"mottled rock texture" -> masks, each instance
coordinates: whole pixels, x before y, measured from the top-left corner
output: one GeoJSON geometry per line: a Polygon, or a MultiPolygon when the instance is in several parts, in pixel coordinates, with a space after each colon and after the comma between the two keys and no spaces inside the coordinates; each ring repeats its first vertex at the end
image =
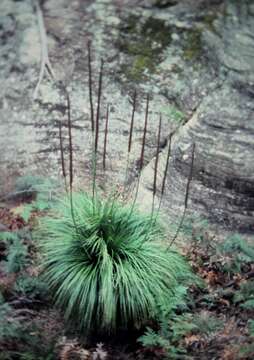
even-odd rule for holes
{"type": "Polygon", "coordinates": [[[192,141],[196,143],[196,159],[193,180],[190,194],[191,202],[191,207],[214,222],[230,229],[245,231],[253,231],[254,199],[254,167],[253,163],[254,155],[254,77],[254,27],[253,2],[228,2],[223,12],[213,23],[213,31],[205,31],[202,36],[208,62],[207,66],[208,70],[214,69],[220,81],[218,86],[204,97],[193,115],[174,137],[173,154],[171,162],[169,202],[175,210],[181,202],[179,195],[183,193],[188,171],[188,158],[192,141]]]}
{"type": "Polygon", "coordinates": [[[88,88],[87,41],[92,39],[92,65],[94,73],[94,100],[95,106],[98,83],[98,75],[101,56],[105,61],[100,128],[99,154],[102,153],[106,106],[110,105],[109,140],[106,175],[103,172],[100,157],[98,172],[103,184],[121,183],[124,179],[133,89],[137,89],[138,101],[130,165],[129,182],[135,181],[142,139],[146,93],[151,95],[145,165],[142,174],[139,199],[144,208],[151,206],[154,160],[159,113],[163,114],[163,122],[159,168],[160,181],[163,174],[169,134],[174,132],[166,192],[162,207],[172,220],[178,219],[182,215],[187,178],[189,173],[192,143],[196,144],[195,160],[189,198],[189,213],[207,218],[220,229],[237,230],[247,232],[253,229],[254,193],[254,121],[253,117],[254,77],[254,6],[252,1],[186,0],[179,1],[129,0],[122,1],[112,0],[89,1],[79,0],[44,0],[41,5],[46,27],[49,53],[56,80],[52,82],[46,74],[40,87],[37,99],[33,100],[33,93],[39,76],[41,43],[36,13],[33,1],[1,0],[0,5],[0,148],[1,194],[9,190],[17,175],[32,174],[59,177],[61,172],[58,133],[58,121],[62,122],[66,158],[68,153],[66,100],[59,84],[64,84],[70,93],[73,130],[75,175],[76,183],[88,184],[91,177],[91,139],[88,88]]]}

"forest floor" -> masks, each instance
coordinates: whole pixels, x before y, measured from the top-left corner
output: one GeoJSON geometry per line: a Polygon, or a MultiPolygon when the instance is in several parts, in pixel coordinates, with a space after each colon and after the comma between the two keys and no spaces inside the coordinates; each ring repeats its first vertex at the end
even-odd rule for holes
{"type": "Polygon", "coordinates": [[[75,359],[214,359],[254,359],[254,248],[237,235],[225,240],[224,245],[215,245],[215,240],[210,238],[203,223],[189,226],[186,222],[184,229],[188,242],[181,250],[189,261],[193,269],[203,280],[204,284],[199,288],[194,286],[190,288],[184,304],[180,304],[162,323],[152,323],[137,332],[120,332],[114,336],[101,338],[97,336],[86,341],[68,324],[64,321],[61,313],[54,307],[46,286],[40,278],[40,253],[33,235],[33,230],[36,226],[39,218],[45,214],[44,206],[36,207],[30,198],[28,203],[21,201],[1,203],[0,212],[0,359],[43,360],[58,359],[62,360],[75,359]]]}

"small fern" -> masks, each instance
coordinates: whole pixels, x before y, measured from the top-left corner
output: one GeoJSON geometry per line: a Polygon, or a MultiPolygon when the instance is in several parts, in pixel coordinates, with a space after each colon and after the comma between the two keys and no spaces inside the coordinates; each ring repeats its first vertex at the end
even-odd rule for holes
{"type": "Polygon", "coordinates": [[[248,310],[254,310],[254,293],[252,297],[253,298],[251,298],[247,300],[242,304],[241,305],[242,308],[248,310]]]}
{"type": "Polygon", "coordinates": [[[14,237],[11,243],[8,247],[8,251],[7,260],[3,262],[4,264],[4,268],[7,273],[17,273],[23,269],[27,266],[29,262],[28,257],[28,250],[27,245],[23,244],[20,238],[18,237],[19,238],[14,237]]]}
{"type": "Polygon", "coordinates": [[[242,307],[248,309],[248,308],[253,309],[254,295],[254,280],[248,280],[250,281],[243,282],[241,283],[240,288],[235,294],[233,300],[235,304],[242,303],[241,306],[242,307]]]}
{"type": "Polygon", "coordinates": [[[43,194],[49,198],[51,198],[53,193],[55,192],[58,186],[57,182],[56,182],[51,179],[38,176],[28,175],[20,177],[16,180],[15,186],[15,189],[17,193],[23,193],[27,195],[30,195],[43,194]]]}
{"type": "Polygon", "coordinates": [[[18,294],[25,296],[31,299],[40,298],[45,300],[46,295],[47,297],[47,292],[48,292],[46,284],[40,279],[34,277],[28,276],[23,275],[17,279],[14,289],[18,294]]]}
{"type": "Polygon", "coordinates": [[[140,336],[138,340],[144,347],[159,347],[164,349],[168,351],[170,347],[170,341],[155,331],[149,327],[147,327],[144,335],[140,336]]]}
{"type": "Polygon", "coordinates": [[[213,332],[217,331],[223,327],[223,322],[215,316],[210,313],[207,311],[203,311],[198,314],[194,316],[193,317],[192,321],[196,328],[195,332],[204,335],[208,335],[213,332]]]}
{"type": "Polygon", "coordinates": [[[23,205],[21,209],[20,216],[27,222],[30,217],[32,212],[37,211],[44,211],[50,209],[54,201],[57,196],[57,193],[59,186],[57,182],[47,178],[32,176],[25,176],[18,179],[16,183],[16,189],[17,193],[24,193],[27,197],[32,196],[32,202],[23,205]]]}
{"type": "Polygon", "coordinates": [[[13,310],[11,306],[6,302],[5,302],[3,297],[1,293],[0,294],[0,320],[1,318],[0,325],[0,341],[8,340],[12,339],[19,338],[21,333],[22,333],[22,327],[19,321],[13,317],[13,310]]]}
{"type": "Polygon", "coordinates": [[[251,336],[254,337],[254,320],[250,320],[248,321],[248,325],[249,331],[251,336]]]}
{"type": "Polygon", "coordinates": [[[254,259],[254,247],[247,243],[240,235],[236,234],[228,238],[227,238],[225,242],[217,248],[219,253],[228,257],[228,261],[224,265],[224,270],[232,274],[236,272],[241,272],[243,264],[249,264],[253,263],[254,259]]]}
{"type": "Polygon", "coordinates": [[[4,242],[6,244],[10,243],[12,241],[17,241],[19,238],[18,233],[16,232],[2,231],[4,232],[0,232],[0,241],[4,242]]]}
{"type": "Polygon", "coordinates": [[[182,357],[187,351],[181,346],[180,342],[184,336],[192,332],[198,328],[192,321],[192,315],[186,311],[179,315],[179,312],[188,310],[186,299],[187,299],[187,288],[179,285],[176,289],[175,297],[168,302],[167,305],[160,306],[160,311],[158,314],[158,321],[159,329],[156,331],[147,326],[144,336],[138,337],[138,341],[146,348],[161,348],[165,354],[164,358],[172,359],[182,357]]]}

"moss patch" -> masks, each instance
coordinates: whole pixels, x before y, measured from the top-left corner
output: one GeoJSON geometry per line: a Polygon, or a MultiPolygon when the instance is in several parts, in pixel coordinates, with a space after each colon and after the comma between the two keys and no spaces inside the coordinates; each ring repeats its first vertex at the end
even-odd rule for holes
{"type": "Polygon", "coordinates": [[[178,123],[178,124],[182,124],[183,123],[185,118],[185,114],[177,108],[176,107],[172,105],[167,105],[169,106],[165,106],[161,107],[160,112],[172,121],[178,123]]]}
{"type": "Polygon", "coordinates": [[[201,29],[196,29],[194,30],[190,30],[187,32],[186,33],[186,40],[184,48],[184,56],[185,60],[195,60],[199,58],[202,52],[202,43],[201,39],[202,31],[201,29]]]}
{"type": "Polygon", "coordinates": [[[161,8],[167,8],[173,6],[177,4],[177,0],[156,0],[155,2],[154,0],[153,6],[156,7],[163,9],[161,8]]]}
{"type": "Polygon", "coordinates": [[[166,25],[164,21],[150,17],[144,21],[137,16],[132,15],[123,22],[120,28],[120,36],[117,44],[121,52],[127,55],[127,62],[123,65],[121,70],[123,71],[129,80],[136,81],[144,80],[148,74],[154,73],[156,70],[156,65],[162,61],[162,51],[171,43],[171,31],[170,27],[166,25]]]}
{"type": "Polygon", "coordinates": [[[216,29],[214,25],[214,21],[218,18],[218,14],[216,13],[209,13],[211,14],[206,14],[203,18],[202,20],[206,27],[212,32],[216,32],[216,29]]]}

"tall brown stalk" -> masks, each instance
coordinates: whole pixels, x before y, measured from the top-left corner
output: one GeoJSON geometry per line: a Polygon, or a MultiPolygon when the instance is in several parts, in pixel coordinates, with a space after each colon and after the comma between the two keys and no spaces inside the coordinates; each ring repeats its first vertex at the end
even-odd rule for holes
{"type": "Polygon", "coordinates": [[[97,107],[96,118],[96,122],[95,127],[96,125],[95,132],[95,153],[97,153],[99,136],[99,128],[100,110],[101,104],[102,86],[103,72],[103,68],[104,62],[102,58],[101,61],[100,72],[99,77],[98,92],[97,107]]]}
{"type": "Polygon", "coordinates": [[[106,116],[105,128],[104,135],[104,141],[103,158],[103,168],[105,172],[106,169],[106,160],[107,144],[108,129],[109,113],[109,104],[107,105],[106,116]]]}
{"type": "Polygon", "coordinates": [[[171,143],[173,134],[172,132],[169,136],[169,141],[167,155],[166,164],[164,170],[163,178],[162,182],[162,186],[160,200],[158,208],[156,212],[156,215],[154,221],[156,222],[158,216],[162,205],[163,197],[164,194],[166,181],[169,164],[169,161],[171,153],[171,143]]]}
{"type": "Polygon", "coordinates": [[[64,154],[63,143],[62,130],[62,126],[61,121],[58,122],[59,136],[60,148],[61,162],[62,174],[64,179],[65,187],[66,191],[68,191],[67,184],[67,180],[65,166],[64,154]]]}
{"type": "Polygon", "coordinates": [[[66,93],[67,105],[67,110],[68,128],[69,147],[69,182],[70,192],[72,192],[73,180],[73,154],[72,137],[72,133],[71,114],[71,109],[70,98],[67,90],[64,92],[66,93]]]}
{"type": "Polygon", "coordinates": [[[88,41],[87,47],[88,51],[88,66],[89,84],[89,93],[90,111],[90,116],[92,135],[94,132],[94,114],[93,97],[93,93],[92,89],[93,85],[92,80],[92,72],[91,55],[91,41],[88,41]]]}
{"type": "Polygon", "coordinates": [[[146,141],[147,125],[148,120],[149,104],[149,94],[147,94],[146,107],[145,120],[143,134],[142,145],[140,159],[140,171],[141,171],[143,167],[144,159],[145,145],[146,141]]]}
{"type": "Polygon", "coordinates": [[[132,141],[133,129],[134,123],[134,119],[136,108],[136,100],[137,96],[136,89],[135,89],[133,97],[133,101],[132,114],[130,128],[129,134],[128,149],[128,154],[130,154],[131,150],[132,141]]]}
{"type": "Polygon", "coordinates": [[[93,201],[95,196],[96,182],[97,162],[98,140],[99,142],[99,127],[100,113],[101,101],[102,89],[103,69],[104,62],[101,58],[101,63],[99,77],[98,89],[97,108],[96,116],[95,131],[95,136],[94,145],[93,158],[94,156],[93,163],[93,185],[92,183],[93,189],[92,188],[93,197],[93,201]]]}
{"type": "Polygon", "coordinates": [[[141,171],[143,167],[144,159],[145,145],[146,141],[147,125],[148,121],[149,105],[149,94],[147,94],[146,105],[145,119],[143,132],[142,145],[140,159],[139,173],[137,183],[135,195],[131,209],[130,214],[131,215],[133,211],[135,204],[136,203],[139,189],[141,175],[141,171]]]}
{"type": "Polygon", "coordinates": [[[164,194],[166,182],[167,174],[169,165],[169,161],[171,153],[171,145],[173,133],[170,133],[169,138],[168,150],[167,154],[166,165],[164,171],[162,184],[161,195],[161,200],[164,194]]]}
{"type": "Polygon", "coordinates": [[[160,144],[161,131],[161,127],[162,119],[160,114],[159,123],[158,131],[157,142],[156,156],[155,161],[154,175],[153,190],[153,200],[152,209],[152,213],[153,215],[154,207],[155,198],[157,187],[157,182],[158,164],[159,160],[160,144]]]}
{"type": "Polygon", "coordinates": [[[136,90],[135,88],[133,96],[132,113],[130,126],[128,144],[127,158],[125,174],[125,178],[124,183],[126,187],[127,185],[127,180],[128,172],[130,157],[132,142],[133,130],[134,124],[134,120],[136,108],[136,101],[137,95],[136,90]]]}
{"type": "Polygon", "coordinates": [[[195,153],[195,143],[193,143],[192,149],[191,160],[189,176],[188,176],[186,188],[184,204],[184,210],[179,224],[176,232],[168,247],[168,249],[170,248],[177,238],[184,221],[188,205],[188,203],[190,184],[192,179],[194,163],[195,153]]]}

